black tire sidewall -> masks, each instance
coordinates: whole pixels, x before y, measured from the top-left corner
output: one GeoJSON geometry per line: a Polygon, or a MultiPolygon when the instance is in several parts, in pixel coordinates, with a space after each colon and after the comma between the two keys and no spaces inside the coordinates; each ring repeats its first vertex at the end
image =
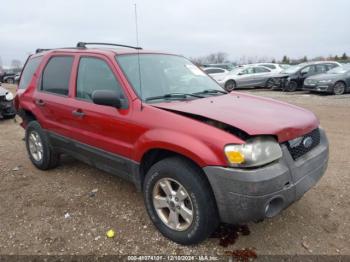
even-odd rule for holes
{"type": "Polygon", "coordinates": [[[48,169],[50,166],[51,149],[46,135],[37,121],[31,121],[26,128],[25,137],[25,141],[28,154],[31,161],[37,168],[44,170],[48,169]],[[36,131],[38,134],[41,140],[43,148],[43,156],[41,160],[40,161],[36,161],[32,156],[30,152],[29,145],[29,140],[28,138],[32,131],[36,131]]]}
{"type": "Polygon", "coordinates": [[[297,82],[295,81],[291,81],[288,86],[288,89],[286,89],[290,92],[293,92],[297,90],[298,86],[297,82]],[[294,88],[293,86],[294,84],[294,88]]]}
{"type": "Polygon", "coordinates": [[[209,214],[210,206],[208,203],[208,195],[209,189],[203,190],[203,184],[198,177],[199,174],[193,174],[197,172],[184,164],[186,164],[185,162],[175,158],[163,160],[153,166],[148,172],[144,182],[144,198],[147,211],[153,223],[164,236],[169,238],[175,242],[186,245],[195,244],[205,239],[214,229],[207,229],[211,227],[216,228],[215,222],[209,222],[211,215],[214,219],[217,215],[216,208],[212,208],[211,212],[214,214],[209,214]],[[171,229],[164,224],[159,217],[153,205],[152,196],[154,185],[162,178],[171,178],[181,183],[185,188],[190,196],[192,202],[194,214],[192,225],[186,231],[176,231],[171,229]],[[212,226],[207,224],[212,223],[212,226]]]}

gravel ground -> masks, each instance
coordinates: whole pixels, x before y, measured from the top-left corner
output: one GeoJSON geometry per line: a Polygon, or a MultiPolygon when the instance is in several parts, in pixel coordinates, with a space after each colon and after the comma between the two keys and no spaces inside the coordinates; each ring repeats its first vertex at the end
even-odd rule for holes
{"type": "MultiPolygon", "coordinates": [[[[185,254],[222,254],[226,251],[242,248],[255,248],[257,254],[303,254],[350,255],[350,172],[349,149],[350,141],[350,95],[338,97],[302,93],[286,94],[278,91],[252,90],[244,91],[285,101],[310,109],[320,118],[321,124],[326,130],[330,143],[330,160],[328,169],[322,180],[300,200],[276,217],[257,224],[249,224],[251,235],[239,237],[235,244],[226,248],[220,247],[218,239],[211,238],[199,245],[188,247],[181,246],[165,239],[155,228],[148,218],[143,203],[142,195],[136,191],[133,185],[129,183],[69,158],[64,158],[58,168],[45,172],[36,169],[30,162],[27,156],[23,139],[25,131],[13,120],[0,121],[0,254],[121,254],[174,254],[178,255],[185,254]],[[109,239],[104,235],[111,227],[117,232],[115,238],[109,239]]],[[[13,90],[15,86],[6,86],[13,90]]]]}

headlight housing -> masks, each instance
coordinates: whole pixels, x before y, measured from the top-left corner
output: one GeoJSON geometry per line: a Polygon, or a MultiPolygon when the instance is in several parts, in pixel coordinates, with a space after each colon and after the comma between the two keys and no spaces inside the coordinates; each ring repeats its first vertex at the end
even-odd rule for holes
{"type": "Polygon", "coordinates": [[[263,137],[255,137],[251,139],[247,140],[245,144],[233,145],[229,145],[225,146],[224,151],[227,159],[230,166],[235,167],[255,167],[264,165],[272,162],[282,157],[282,151],[280,146],[274,137],[267,137],[261,136],[263,137]]]}
{"type": "Polygon", "coordinates": [[[11,92],[7,92],[5,96],[5,100],[8,101],[12,101],[13,99],[14,98],[12,93],[11,92]]]}

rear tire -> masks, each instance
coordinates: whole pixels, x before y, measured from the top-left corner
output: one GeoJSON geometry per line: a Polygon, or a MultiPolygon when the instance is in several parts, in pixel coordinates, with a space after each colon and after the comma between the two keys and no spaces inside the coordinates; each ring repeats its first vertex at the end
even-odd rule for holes
{"type": "Polygon", "coordinates": [[[47,136],[37,121],[31,121],[26,128],[25,138],[26,146],[29,157],[31,161],[38,169],[45,170],[51,169],[57,166],[59,162],[59,156],[54,150],[49,143],[47,136]]]}
{"type": "Polygon", "coordinates": [[[224,85],[226,91],[228,92],[232,92],[235,88],[236,90],[237,85],[236,87],[236,82],[233,80],[229,80],[225,83],[225,87],[224,85]]]}
{"type": "Polygon", "coordinates": [[[144,191],[144,198],[147,211],[152,221],[159,231],[166,237],[173,241],[183,245],[187,245],[196,244],[208,238],[212,232],[216,229],[219,223],[218,213],[214,196],[210,188],[210,185],[203,175],[201,170],[190,161],[180,157],[171,157],[160,161],[153,165],[147,173],[145,178],[143,187],[144,191]],[[185,217],[181,214],[185,210],[185,217]],[[183,202],[178,204],[177,200],[183,202]],[[177,220],[172,218],[177,216],[177,220]],[[178,198],[175,196],[184,196],[178,198]],[[182,209],[185,205],[186,209],[182,209]]]}
{"type": "Polygon", "coordinates": [[[333,90],[333,94],[336,95],[343,95],[345,93],[346,89],[346,85],[342,82],[336,82],[334,85],[333,90]]]}

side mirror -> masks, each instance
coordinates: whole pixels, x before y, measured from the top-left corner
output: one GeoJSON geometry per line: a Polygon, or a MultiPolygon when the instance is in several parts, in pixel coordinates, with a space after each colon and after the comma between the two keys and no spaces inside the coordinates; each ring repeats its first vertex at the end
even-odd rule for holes
{"type": "Polygon", "coordinates": [[[110,106],[118,108],[118,109],[122,107],[122,102],[120,98],[120,94],[116,91],[108,90],[97,90],[92,93],[92,101],[96,104],[101,105],[110,106]]]}

